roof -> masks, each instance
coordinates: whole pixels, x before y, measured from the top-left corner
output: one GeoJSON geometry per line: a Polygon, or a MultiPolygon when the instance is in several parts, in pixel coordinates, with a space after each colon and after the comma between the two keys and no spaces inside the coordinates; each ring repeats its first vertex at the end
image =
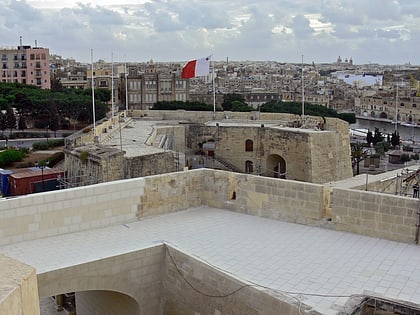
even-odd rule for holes
{"type": "Polygon", "coordinates": [[[54,168],[46,168],[44,169],[38,169],[34,170],[28,169],[26,171],[10,174],[10,177],[15,178],[13,179],[29,178],[37,176],[56,174],[60,174],[64,173],[64,171],[60,169],[54,168]]]}
{"type": "Polygon", "coordinates": [[[166,244],[182,251],[245,282],[251,282],[298,299],[304,304],[323,314],[337,314],[353,295],[374,292],[378,295],[420,304],[420,252],[418,246],[343,232],[284,222],[203,206],[169,214],[161,215],[130,223],[12,244],[0,248],[0,252],[35,267],[38,274],[100,259],[149,248],[157,245],[166,244]],[[77,249],[77,256],[73,249],[77,249]]]}

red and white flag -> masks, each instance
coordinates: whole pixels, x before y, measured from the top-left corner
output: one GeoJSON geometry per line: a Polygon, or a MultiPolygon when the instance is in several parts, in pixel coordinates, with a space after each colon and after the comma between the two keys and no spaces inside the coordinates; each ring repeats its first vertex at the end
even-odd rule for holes
{"type": "Polygon", "coordinates": [[[205,76],[209,75],[210,61],[210,55],[209,57],[203,58],[198,59],[187,62],[187,64],[183,67],[182,72],[182,78],[192,78],[200,76],[205,76]]]}

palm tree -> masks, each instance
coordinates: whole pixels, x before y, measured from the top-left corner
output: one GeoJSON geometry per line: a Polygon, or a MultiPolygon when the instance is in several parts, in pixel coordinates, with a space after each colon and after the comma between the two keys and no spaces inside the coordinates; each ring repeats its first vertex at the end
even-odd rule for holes
{"type": "Polygon", "coordinates": [[[364,146],[360,143],[353,143],[351,146],[351,153],[352,161],[352,165],[356,164],[356,175],[359,175],[360,171],[359,165],[361,161],[365,159],[367,155],[367,153],[364,148],[364,146]]]}

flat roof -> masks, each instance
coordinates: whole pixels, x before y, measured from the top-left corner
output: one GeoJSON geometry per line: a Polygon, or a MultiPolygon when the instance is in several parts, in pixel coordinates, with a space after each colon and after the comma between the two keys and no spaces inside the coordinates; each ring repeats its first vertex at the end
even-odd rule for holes
{"type": "Polygon", "coordinates": [[[365,236],[273,220],[205,206],[201,206],[169,214],[152,217],[131,223],[18,243],[0,247],[0,252],[35,267],[38,273],[41,273],[143,249],[159,244],[166,243],[229,273],[244,281],[250,281],[294,297],[298,297],[303,303],[324,314],[338,314],[351,296],[368,292],[389,298],[420,304],[420,251],[418,246],[365,236]]]}

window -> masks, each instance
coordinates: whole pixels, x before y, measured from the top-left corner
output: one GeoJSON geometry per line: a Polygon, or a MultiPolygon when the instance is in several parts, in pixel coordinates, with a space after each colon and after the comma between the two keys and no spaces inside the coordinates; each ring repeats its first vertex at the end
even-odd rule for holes
{"type": "Polygon", "coordinates": [[[30,60],[35,60],[35,54],[30,54],[30,60]]]}
{"type": "Polygon", "coordinates": [[[253,150],[253,141],[249,139],[248,138],[245,142],[245,151],[248,152],[252,152],[253,150]]]}
{"type": "Polygon", "coordinates": [[[413,104],[412,107],[415,108],[416,108],[416,104],[413,104]]]}

